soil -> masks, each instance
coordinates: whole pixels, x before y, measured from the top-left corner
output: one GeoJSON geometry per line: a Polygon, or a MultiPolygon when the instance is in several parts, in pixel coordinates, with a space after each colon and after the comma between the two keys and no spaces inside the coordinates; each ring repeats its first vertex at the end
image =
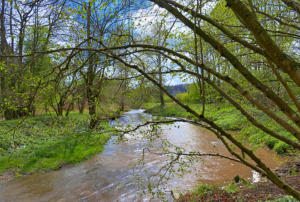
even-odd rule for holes
{"type": "MultiPolygon", "coordinates": [[[[271,182],[268,179],[264,182],[255,183],[254,187],[240,186],[240,190],[236,193],[230,194],[223,190],[219,189],[214,190],[210,193],[199,196],[192,193],[188,193],[184,195],[178,200],[179,202],[198,201],[204,202],[209,201],[219,202],[244,201],[261,201],[272,200],[280,198],[287,195],[287,194],[271,182]]],[[[282,178],[285,182],[300,192],[300,159],[291,162],[287,162],[283,164],[275,170],[276,174],[282,178]]]]}
{"type": "Polygon", "coordinates": [[[14,174],[10,172],[7,172],[1,175],[0,176],[0,184],[4,184],[9,182],[13,180],[15,175],[16,174],[14,174]]]}

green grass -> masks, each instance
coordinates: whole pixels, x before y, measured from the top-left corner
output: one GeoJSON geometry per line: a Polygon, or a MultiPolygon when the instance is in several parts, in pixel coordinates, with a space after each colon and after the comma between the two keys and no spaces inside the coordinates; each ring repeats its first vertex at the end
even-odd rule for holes
{"type": "Polygon", "coordinates": [[[240,191],[238,184],[234,183],[227,184],[226,186],[222,187],[214,185],[200,184],[198,184],[194,190],[192,192],[193,194],[198,196],[200,197],[205,194],[208,194],[215,190],[223,190],[230,194],[236,193],[236,192],[240,191]]]}
{"type": "MultiPolygon", "coordinates": [[[[233,131],[237,131],[237,137],[242,141],[246,141],[252,145],[257,147],[265,145],[277,152],[279,154],[285,154],[293,151],[291,146],[268,135],[259,129],[254,126],[236,109],[232,106],[228,104],[207,104],[205,111],[205,116],[226,130],[233,131]]],[[[174,103],[167,103],[163,109],[161,109],[159,103],[146,103],[143,107],[149,112],[154,115],[168,117],[180,117],[192,119],[196,119],[193,115],[187,112],[181,107],[174,103]]],[[[295,137],[294,137],[277,124],[271,120],[264,114],[258,110],[254,108],[245,105],[245,107],[249,113],[257,119],[260,123],[278,133],[292,139],[296,141],[295,137]]],[[[200,113],[202,112],[202,104],[187,104],[197,112],[200,113]]],[[[277,112],[278,116],[282,117],[281,112],[277,112]]]]}
{"type": "MultiPolygon", "coordinates": [[[[88,128],[88,114],[71,113],[68,117],[60,117],[49,115],[41,115],[23,120],[13,120],[0,122],[0,174],[7,171],[24,174],[29,173],[57,169],[66,164],[74,164],[88,158],[94,154],[102,151],[105,143],[109,140],[111,134],[107,133],[101,133],[101,129],[92,130],[88,128]]],[[[102,122],[99,127],[106,130],[111,128],[107,122],[102,122]]]]}
{"type": "Polygon", "coordinates": [[[197,197],[201,197],[202,195],[211,193],[214,190],[222,189],[221,188],[215,185],[199,184],[192,192],[193,194],[199,196],[197,197]]]}
{"type": "MultiPolygon", "coordinates": [[[[205,116],[216,122],[216,124],[220,125],[221,126],[226,130],[239,130],[241,129],[243,124],[244,124],[248,121],[232,107],[228,105],[219,105],[219,106],[209,104],[211,105],[206,105],[205,114],[205,116]]],[[[151,103],[149,104],[145,104],[143,107],[149,110],[148,111],[154,115],[162,116],[179,117],[192,119],[196,118],[191,114],[187,112],[181,107],[178,105],[174,103],[167,103],[165,107],[161,109],[158,103],[151,103]]],[[[190,107],[194,110],[199,113],[201,113],[202,109],[202,105],[198,104],[189,104],[189,108],[190,107]]]]}

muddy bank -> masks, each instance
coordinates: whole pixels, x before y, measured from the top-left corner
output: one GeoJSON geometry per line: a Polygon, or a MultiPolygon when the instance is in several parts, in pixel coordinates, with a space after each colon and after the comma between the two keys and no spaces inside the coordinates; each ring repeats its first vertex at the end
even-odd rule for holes
{"type": "MultiPolygon", "coordinates": [[[[201,201],[224,201],[222,202],[231,201],[258,201],[275,200],[281,198],[286,197],[287,194],[271,182],[271,181],[264,179],[252,186],[246,186],[241,184],[237,184],[240,189],[235,193],[229,193],[224,190],[217,188],[212,190],[208,193],[202,195],[198,195],[194,193],[190,192],[180,197],[178,202],[201,201]]],[[[295,158],[295,159],[289,162],[284,163],[275,169],[276,174],[282,178],[286,183],[293,187],[300,192],[300,162],[299,158],[295,158]]],[[[283,201],[288,201],[287,199],[283,199],[283,201]]]]}

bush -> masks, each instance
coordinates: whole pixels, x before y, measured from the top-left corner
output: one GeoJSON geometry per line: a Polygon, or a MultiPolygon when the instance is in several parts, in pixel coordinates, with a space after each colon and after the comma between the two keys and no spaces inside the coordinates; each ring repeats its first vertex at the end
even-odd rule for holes
{"type": "Polygon", "coordinates": [[[273,137],[268,135],[265,139],[264,141],[267,146],[271,149],[273,149],[275,145],[280,141],[278,140],[277,139],[273,137]]]}
{"type": "Polygon", "coordinates": [[[280,141],[281,142],[276,143],[274,147],[274,149],[278,154],[282,154],[287,153],[288,150],[291,149],[291,146],[285,143],[280,141]]]}

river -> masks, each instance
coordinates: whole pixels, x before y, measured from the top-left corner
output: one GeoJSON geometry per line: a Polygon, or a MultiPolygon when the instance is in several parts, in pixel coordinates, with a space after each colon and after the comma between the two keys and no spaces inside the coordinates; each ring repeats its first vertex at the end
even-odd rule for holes
{"type": "MultiPolygon", "coordinates": [[[[0,202],[55,201],[63,202],[72,201],[151,201],[159,201],[159,199],[151,199],[151,195],[143,192],[144,188],[147,188],[148,182],[155,183],[159,182],[159,177],[154,176],[162,167],[170,162],[170,157],[165,155],[159,155],[164,147],[165,143],[168,143],[172,151],[172,145],[184,148],[186,152],[195,151],[203,153],[218,153],[230,156],[226,149],[218,139],[209,131],[203,128],[187,123],[177,123],[161,126],[159,135],[150,136],[147,132],[153,129],[147,126],[125,136],[125,140],[119,142],[117,137],[113,137],[106,145],[103,152],[81,163],[74,166],[70,165],[59,170],[46,173],[39,173],[30,175],[17,179],[5,184],[0,185],[0,202]],[[139,163],[143,156],[144,150],[144,163],[139,163]]],[[[192,189],[196,184],[201,183],[220,185],[232,180],[234,176],[238,175],[255,183],[260,180],[259,175],[243,165],[225,159],[214,157],[203,157],[202,161],[194,163],[191,167],[191,171],[183,175],[174,175],[178,171],[170,172],[171,176],[170,179],[160,186],[168,201],[173,201],[170,191],[175,189],[183,192],[192,189]]],[[[111,124],[116,125],[138,124],[151,119],[152,116],[143,112],[143,110],[132,110],[127,112],[116,121],[112,121],[111,124]]],[[[272,168],[276,167],[282,160],[271,151],[260,149],[255,152],[266,164],[272,168]]],[[[182,158],[182,162],[189,159],[182,158]]],[[[175,169],[180,168],[176,164],[175,169]]],[[[157,192],[156,187],[152,191],[157,192]]]]}

